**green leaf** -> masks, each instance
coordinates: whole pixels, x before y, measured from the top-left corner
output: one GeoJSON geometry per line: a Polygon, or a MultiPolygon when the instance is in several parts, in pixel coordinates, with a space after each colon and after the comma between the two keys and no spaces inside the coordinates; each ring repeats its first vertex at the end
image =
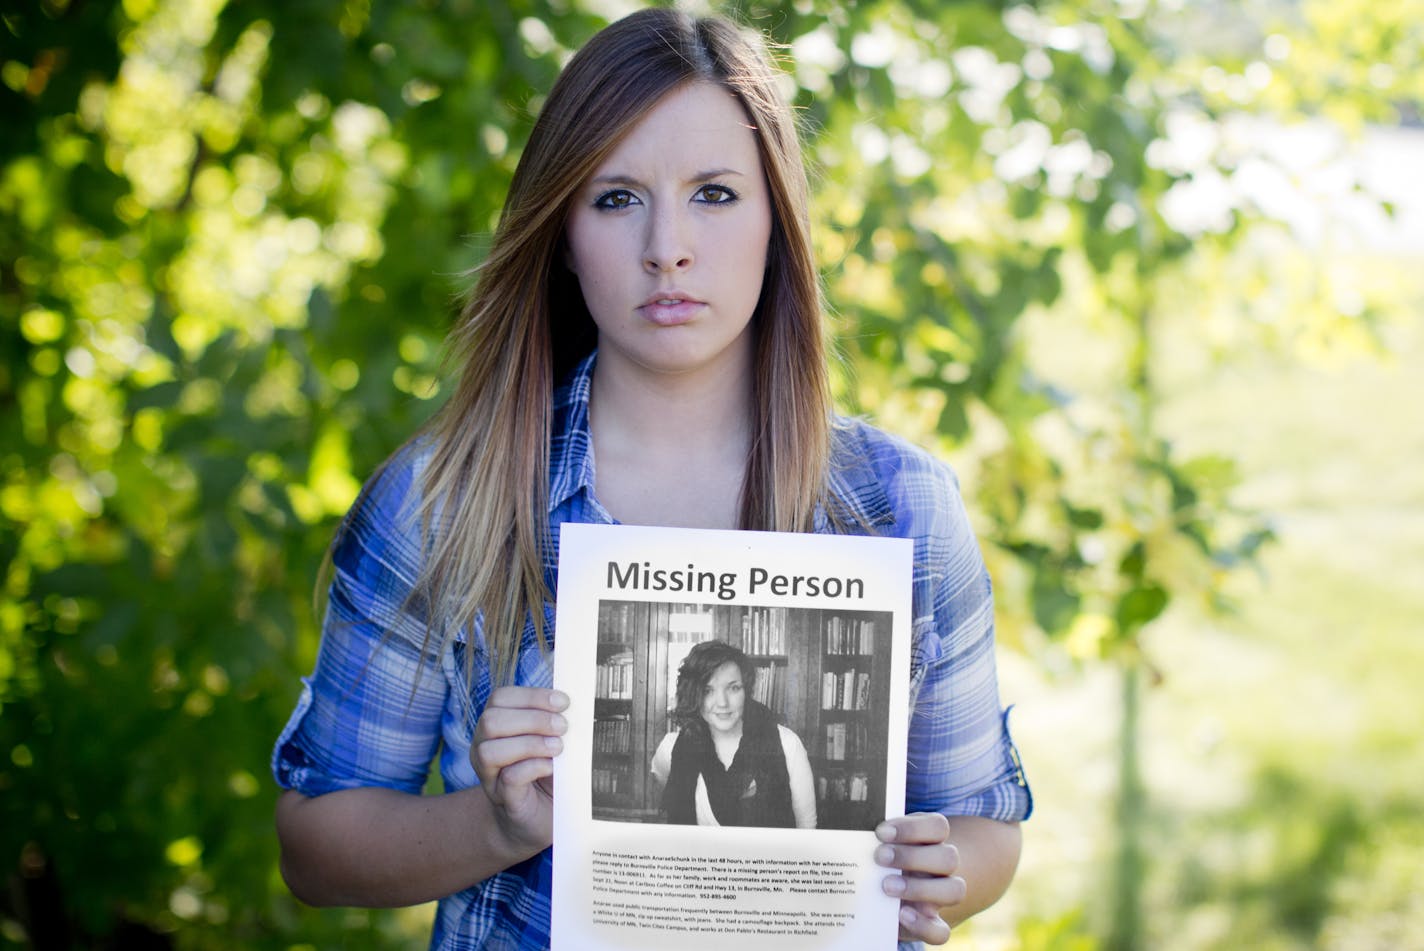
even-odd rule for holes
{"type": "Polygon", "coordinates": [[[1078,508],[1065,500],[1062,504],[1071,524],[1076,528],[1088,530],[1095,530],[1101,528],[1104,523],[1103,513],[1097,508],[1078,508]]]}
{"type": "Polygon", "coordinates": [[[957,441],[963,439],[969,429],[968,420],[961,400],[953,392],[946,400],[943,408],[940,414],[937,428],[940,433],[948,436],[957,441]]]}
{"type": "Polygon", "coordinates": [[[1041,628],[1051,635],[1059,635],[1068,629],[1079,610],[1081,599],[1077,593],[1069,588],[1063,573],[1051,567],[1040,566],[1034,576],[1032,588],[1032,605],[1034,618],[1041,628]]]}
{"type": "Polygon", "coordinates": [[[1161,614],[1170,600],[1170,594],[1160,586],[1153,584],[1148,584],[1131,589],[1118,602],[1116,616],[1118,627],[1124,636],[1130,636],[1161,614]]]}
{"type": "Polygon", "coordinates": [[[1139,539],[1129,549],[1120,562],[1118,568],[1119,573],[1127,578],[1138,582],[1142,580],[1146,564],[1146,551],[1145,544],[1139,539]]]}

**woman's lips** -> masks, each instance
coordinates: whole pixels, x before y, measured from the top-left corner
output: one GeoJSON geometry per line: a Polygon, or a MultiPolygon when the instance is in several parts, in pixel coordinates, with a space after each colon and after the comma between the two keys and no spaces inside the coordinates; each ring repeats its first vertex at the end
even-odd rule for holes
{"type": "Polygon", "coordinates": [[[672,326],[687,322],[694,318],[707,304],[697,300],[682,298],[663,298],[649,301],[640,306],[639,310],[648,321],[660,326],[672,326]]]}

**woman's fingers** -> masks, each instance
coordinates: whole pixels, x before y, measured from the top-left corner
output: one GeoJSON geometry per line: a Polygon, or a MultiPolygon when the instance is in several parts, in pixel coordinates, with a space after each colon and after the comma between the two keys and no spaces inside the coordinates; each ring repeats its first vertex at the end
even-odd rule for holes
{"type": "Polygon", "coordinates": [[[911,873],[898,876],[890,876],[883,880],[883,889],[886,894],[896,897],[907,903],[919,902],[935,909],[944,908],[962,901],[968,889],[965,882],[960,876],[924,876],[911,873]]]}
{"type": "Polygon", "coordinates": [[[568,722],[561,712],[568,707],[568,697],[559,691],[526,687],[502,687],[493,691],[475,729],[469,756],[473,768],[488,793],[498,801],[504,800],[503,790],[543,779],[552,773],[551,757],[563,750],[562,736],[568,728],[568,722]]]}
{"type": "Polygon", "coordinates": [[[527,735],[540,735],[550,737],[560,737],[567,729],[567,720],[562,714],[539,709],[517,708],[499,708],[489,707],[481,717],[476,728],[474,742],[478,743],[490,740],[527,735]]]}
{"type": "Polygon", "coordinates": [[[947,841],[950,829],[947,818],[937,813],[918,813],[892,819],[880,824],[874,831],[883,844],[877,847],[875,858],[878,864],[908,872],[934,876],[949,876],[957,870],[959,863],[958,849],[947,841]]]}
{"type": "MultiPolygon", "coordinates": [[[[545,760],[562,751],[563,741],[560,737],[532,734],[522,734],[514,736],[485,740],[472,745],[470,757],[473,767],[483,783],[492,780],[496,775],[509,770],[525,760],[545,760]]],[[[504,776],[505,783],[515,781],[514,777],[504,776]]]]}
{"type": "Polygon", "coordinates": [[[924,902],[936,909],[955,904],[963,900],[967,890],[964,878],[954,875],[959,863],[958,851],[952,844],[918,846],[897,846],[881,845],[876,850],[875,861],[882,866],[898,869],[903,874],[888,876],[883,880],[883,891],[906,902],[924,902]]]}
{"type": "Polygon", "coordinates": [[[519,708],[540,709],[552,712],[561,712],[569,706],[569,698],[563,692],[546,688],[517,686],[501,686],[492,691],[486,705],[487,708],[519,708]]]}
{"type": "Polygon", "coordinates": [[[959,852],[953,844],[943,843],[932,845],[894,845],[882,844],[876,848],[875,861],[883,866],[909,872],[941,876],[952,875],[959,867],[959,852]]]}
{"type": "Polygon", "coordinates": [[[947,841],[950,829],[947,818],[937,813],[917,813],[888,820],[878,825],[875,831],[882,844],[876,848],[875,859],[878,864],[908,872],[937,876],[949,876],[957,870],[959,862],[958,849],[947,841]]]}
{"type": "Polygon", "coordinates": [[[503,790],[534,785],[539,780],[551,777],[553,773],[553,764],[551,758],[523,758],[499,770],[497,785],[503,790]]]}
{"type": "Polygon", "coordinates": [[[886,820],[879,824],[875,831],[878,838],[884,843],[932,844],[946,841],[950,830],[949,823],[946,817],[938,813],[915,813],[886,820]]]}
{"type": "Polygon", "coordinates": [[[932,945],[944,944],[950,938],[950,929],[947,923],[940,917],[935,909],[927,905],[904,903],[901,907],[899,917],[900,926],[899,933],[900,940],[920,940],[932,945]]]}
{"type": "Polygon", "coordinates": [[[563,733],[568,725],[560,713],[568,707],[568,697],[561,692],[542,688],[516,687],[501,687],[492,692],[476,729],[476,742],[484,737],[510,736],[525,732],[542,733],[558,735],[563,733]]]}
{"type": "Polygon", "coordinates": [[[901,899],[900,936],[906,940],[922,940],[932,944],[941,944],[949,939],[949,926],[939,916],[939,909],[962,901],[967,891],[965,881],[954,873],[960,864],[957,847],[948,842],[949,824],[945,817],[936,813],[919,813],[888,820],[875,829],[882,844],[876,848],[875,859],[879,865],[900,870],[901,874],[885,877],[882,887],[887,894],[901,899]]]}

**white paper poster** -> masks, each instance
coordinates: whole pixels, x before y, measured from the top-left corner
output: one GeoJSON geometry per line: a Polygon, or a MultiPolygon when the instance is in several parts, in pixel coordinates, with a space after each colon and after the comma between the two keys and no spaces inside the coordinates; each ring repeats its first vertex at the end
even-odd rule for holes
{"type": "Polygon", "coordinates": [[[571,697],[565,749],[555,760],[553,947],[565,951],[647,949],[761,949],[894,947],[899,902],[880,890],[887,870],[873,863],[876,824],[903,813],[913,545],[908,539],[566,524],[561,529],[554,685],[571,697]]]}

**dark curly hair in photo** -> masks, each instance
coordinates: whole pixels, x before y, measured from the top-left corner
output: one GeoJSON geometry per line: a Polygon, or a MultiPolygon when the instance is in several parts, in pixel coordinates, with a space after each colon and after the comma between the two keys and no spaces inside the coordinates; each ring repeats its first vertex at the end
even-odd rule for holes
{"type": "Polygon", "coordinates": [[[704,692],[714,672],[730,661],[736,664],[742,676],[743,689],[748,696],[752,695],[756,678],[756,668],[742,650],[724,641],[713,640],[696,644],[678,667],[675,706],[672,714],[680,728],[700,719],[704,692]]]}

